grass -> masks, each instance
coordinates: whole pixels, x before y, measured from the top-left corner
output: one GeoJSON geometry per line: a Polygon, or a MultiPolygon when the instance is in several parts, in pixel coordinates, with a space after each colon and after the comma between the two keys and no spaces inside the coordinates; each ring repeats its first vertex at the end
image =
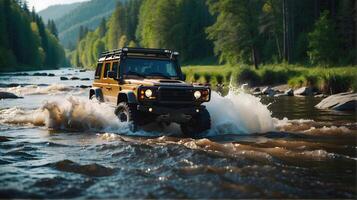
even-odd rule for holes
{"type": "Polygon", "coordinates": [[[317,66],[315,67],[307,67],[299,65],[293,65],[279,64],[277,65],[269,65],[261,66],[257,71],[252,67],[241,65],[237,66],[221,65],[213,65],[203,66],[205,65],[186,66],[182,68],[186,76],[187,81],[191,82],[210,83],[214,86],[217,84],[223,84],[228,85],[230,81],[236,85],[247,83],[252,87],[256,86],[285,84],[289,84],[292,88],[296,88],[304,86],[308,86],[316,88],[325,93],[330,94],[348,91],[357,91],[357,66],[332,67],[326,68],[317,66]]]}

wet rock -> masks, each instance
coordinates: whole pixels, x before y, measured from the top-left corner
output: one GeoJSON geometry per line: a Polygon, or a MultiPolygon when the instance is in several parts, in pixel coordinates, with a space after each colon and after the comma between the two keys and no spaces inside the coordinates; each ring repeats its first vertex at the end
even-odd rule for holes
{"type": "Polygon", "coordinates": [[[14,99],[21,98],[23,97],[18,97],[18,96],[12,93],[6,92],[0,92],[0,99],[14,99]]]}
{"type": "Polygon", "coordinates": [[[341,111],[356,111],[357,109],[357,93],[338,93],[340,94],[332,95],[324,99],[318,104],[315,107],[319,109],[329,109],[341,111]]]}
{"type": "Polygon", "coordinates": [[[60,77],[60,80],[64,81],[65,80],[70,80],[66,77],[60,77]]]}
{"type": "Polygon", "coordinates": [[[253,93],[261,92],[261,89],[258,87],[257,87],[253,89],[252,92],[253,93]]]}
{"type": "Polygon", "coordinates": [[[8,138],[4,136],[0,136],[0,142],[7,142],[11,140],[9,139],[8,138]]]}
{"type": "Polygon", "coordinates": [[[77,173],[82,174],[89,176],[109,176],[115,173],[115,170],[111,168],[108,168],[98,164],[94,163],[95,164],[81,165],[70,160],[63,160],[53,164],[54,168],[61,171],[77,173]]]}
{"type": "Polygon", "coordinates": [[[285,96],[294,96],[294,90],[290,88],[284,92],[285,96]]]}
{"type": "Polygon", "coordinates": [[[86,81],[91,80],[88,78],[83,78],[79,80],[86,81]]]}
{"type": "Polygon", "coordinates": [[[265,95],[271,96],[271,97],[275,95],[276,93],[277,92],[270,87],[265,87],[262,91],[261,93],[265,95]]]}
{"type": "Polygon", "coordinates": [[[83,89],[87,88],[91,88],[91,86],[81,85],[78,87],[83,89]]]}
{"type": "Polygon", "coordinates": [[[71,77],[70,80],[79,80],[81,78],[75,77],[71,77]]]}
{"type": "Polygon", "coordinates": [[[328,97],[328,95],[324,94],[318,94],[313,96],[316,98],[324,98],[328,97]]]}
{"type": "Polygon", "coordinates": [[[42,73],[36,72],[38,73],[34,73],[33,76],[48,76],[48,74],[46,73],[42,73]]]}
{"type": "Polygon", "coordinates": [[[13,76],[29,76],[29,74],[27,73],[17,73],[13,74],[13,76]]]}
{"type": "Polygon", "coordinates": [[[294,91],[294,95],[299,96],[308,96],[313,94],[313,91],[311,87],[302,87],[294,91]]]}
{"type": "Polygon", "coordinates": [[[56,75],[52,73],[49,73],[48,76],[50,77],[54,77],[56,75]]]}
{"type": "Polygon", "coordinates": [[[80,72],[86,72],[86,69],[82,69],[80,70],[78,71],[80,72]]]}

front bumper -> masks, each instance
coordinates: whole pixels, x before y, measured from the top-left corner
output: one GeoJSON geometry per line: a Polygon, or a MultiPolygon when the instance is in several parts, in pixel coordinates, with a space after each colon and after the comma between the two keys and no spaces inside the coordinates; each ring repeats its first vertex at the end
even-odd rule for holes
{"type": "Polygon", "coordinates": [[[157,106],[145,105],[138,105],[137,108],[139,111],[153,114],[157,116],[156,120],[158,121],[169,122],[173,122],[182,123],[187,122],[191,120],[192,116],[202,112],[202,111],[206,107],[202,105],[189,107],[185,108],[174,108],[157,106]]]}

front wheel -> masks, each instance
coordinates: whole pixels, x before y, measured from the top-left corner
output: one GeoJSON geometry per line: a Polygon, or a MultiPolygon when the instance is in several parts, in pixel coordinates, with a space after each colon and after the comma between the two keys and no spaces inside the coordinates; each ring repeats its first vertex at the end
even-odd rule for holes
{"type": "Polygon", "coordinates": [[[129,123],[130,129],[132,131],[136,131],[137,129],[137,111],[135,105],[129,105],[128,103],[124,102],[120,103],[119,103],[115,110],[115,114],[118,118],[120,122],[127,123],[129,123]]]}
{"type": "Polygon", "coordinates": [[[183,134],[188,136],[190,137],[194,137],[203,132],[210,129],[211,127],[211,120],[210,115],[206,108],[204,108],[196,115],[192,116],[192,118],[189,122],[181,124],[181,130],[183,134]]]}

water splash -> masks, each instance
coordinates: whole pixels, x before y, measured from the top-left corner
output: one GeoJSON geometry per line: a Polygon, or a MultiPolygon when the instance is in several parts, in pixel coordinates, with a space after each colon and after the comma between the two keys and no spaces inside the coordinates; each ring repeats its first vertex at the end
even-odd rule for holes
{"type": "Polygon", "coordinates": [[[217,92],[212,92],[212,98],[210,102],[206,104],[207,108],[211,115],[212,121],[212,130],[215,133],[224,134],[228,133],[232,134],[237,133],[245,134],[254,133],[262,133],[271,131],[275,131],[274,121],[269,110],[267,105],[265,105],[260,102],[260,98],[254,96],[243,92],[238,90],[230,89],[228,95],[224,97],[220,96],[217,92]]]}

